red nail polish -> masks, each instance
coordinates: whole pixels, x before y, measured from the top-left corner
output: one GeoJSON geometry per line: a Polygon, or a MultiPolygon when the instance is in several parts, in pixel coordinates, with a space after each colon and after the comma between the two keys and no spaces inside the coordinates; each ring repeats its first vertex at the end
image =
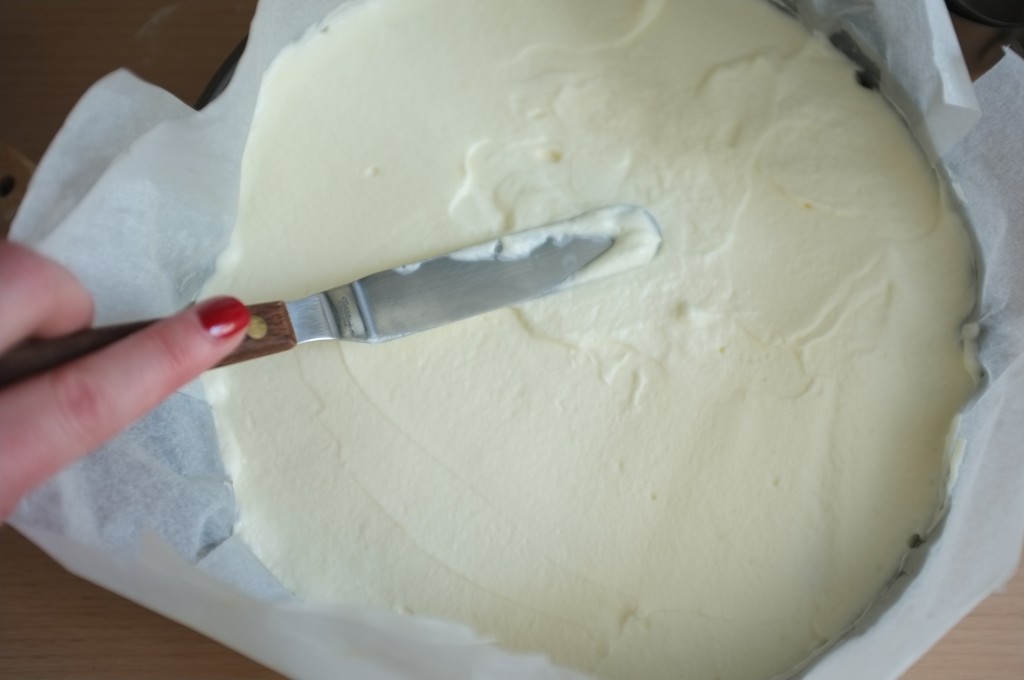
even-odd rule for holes
{"type": "Polygon", "coordinates": [[[224,338],[234,335],[248,326],[250,319],[250,313],[243,303],[232,297],[218,297],[206,301],[198,305],[197,310],[198,317],[202,325],[210,335],[216,338],[224,338]]]}

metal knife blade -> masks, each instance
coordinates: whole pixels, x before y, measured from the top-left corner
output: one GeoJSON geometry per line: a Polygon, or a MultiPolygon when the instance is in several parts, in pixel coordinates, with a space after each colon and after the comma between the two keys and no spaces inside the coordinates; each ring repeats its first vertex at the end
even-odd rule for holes
{"type": "Polygon", "coordinates": [[[635,206],[615,206],[594,211],[566,221],[519,232],[438,257],[370,275],[351,283],[285,304],[298,342],[333,339],[380,343],[543,296],[561,288],[574,277],[610,251],[623,231],[622,225],[631,221],[661,238],[657,224],[647,211],[635,206]]]}

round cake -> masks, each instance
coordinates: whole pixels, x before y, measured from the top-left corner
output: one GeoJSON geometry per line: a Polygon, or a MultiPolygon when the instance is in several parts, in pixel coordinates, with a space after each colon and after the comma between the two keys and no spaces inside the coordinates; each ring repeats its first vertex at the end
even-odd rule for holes
{"type": "Polygon", "coordinates": [[[969,236],[901,120],[877,92],[858,86],[854,65],[764,0],[371,0],[346,4],[278,58],[264,80],[244,159],[238,225],[206,293],[232,293],[250,302],[297,298],[376,272],[612,204],[643,205],[662,225],[662,249],[650,264],[548,297],[384,344],[315,343],[275,357],[216,371],[205,378],[240,510],[238,532],[282,583],[302,597],[467,622],[505,648],[547,653],[555,662],[606,679],[756,680],[784,672],[844,632],[897,571],[910,542],[929,529],[945,496],[950,425],[976,383],[964,360],[960,329],[975,300],[969,236]]]}

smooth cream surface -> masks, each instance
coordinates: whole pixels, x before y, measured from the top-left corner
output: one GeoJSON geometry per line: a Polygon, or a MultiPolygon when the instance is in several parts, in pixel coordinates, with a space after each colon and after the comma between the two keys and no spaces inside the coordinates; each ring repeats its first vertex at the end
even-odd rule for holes
{"type": "Polygon", "coordinates": [[[383,345],[320,343],[209,374],[207,380],[240,508],[239,532],[276,575],[301,595],[467,621],[509,648],[547,652],[555,661],[607,678],[756,679],[784,671],[847,627],[893,575],[912,535],[927,528],[939,503],[946,474],[944,442],[951,420],[972,389],[958,334],[973,299],[969,240],[903,126],[877,93],[858,87],[846,59],[761,0],[373,0],[348,6],[282,56],[267,75],[245,156],[238,228],[208,292],[228,292],[253,301],[299,297],[367,274],[614,203],[645,205],[664,231],[661,250],[650,264],[546,298],[383,345]]]}

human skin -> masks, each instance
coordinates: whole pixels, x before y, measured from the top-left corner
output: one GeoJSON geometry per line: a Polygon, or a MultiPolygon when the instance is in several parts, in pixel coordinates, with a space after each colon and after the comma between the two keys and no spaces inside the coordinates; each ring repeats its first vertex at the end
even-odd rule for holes
{"type": "MultiPolygon", "coordinates": [[[[250,317],[242,302],[222,296],[202,302],[88,356],[0,390],[0,521],[7,518],[21,497],[59,471],[145,415],[170,394],[218,362],[241,342],[250,317]]],[[[90,295],[69,271],[27,248],[10,242],[0,242],[0,355],[27,339],[58,337],[90,326],[94,307],[90,295]]]]}

